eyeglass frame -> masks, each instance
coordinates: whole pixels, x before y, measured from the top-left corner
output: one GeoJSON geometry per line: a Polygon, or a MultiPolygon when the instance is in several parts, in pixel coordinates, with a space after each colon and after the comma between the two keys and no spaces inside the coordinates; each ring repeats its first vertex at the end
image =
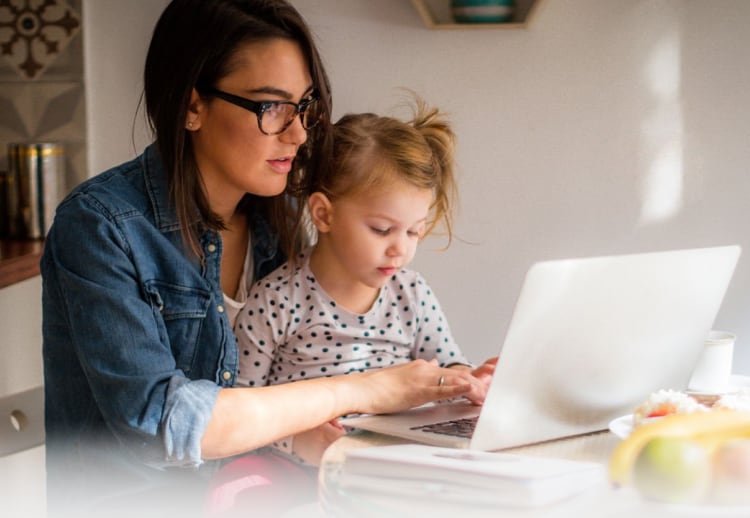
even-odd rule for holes
{"type": "Polygon", "coordinates": [[[317,94],[317,90],[312,90],[308,98],[303,100],[299,103],[295,103],[291,101],[255,101],[211,87],[207,87],[198,89],[201,93],[219,98],[234,105],[242,108],[256,114],[257,121],[259,130],[265,135],[270,136],[278,135],[284,132],[294,121],[297,116],[301,116],[301,122],[304,129],[309,130],[315,126],[320,122],[320,118],[316,119],[310,126],[306,125],[304,116],[309,106],[315,102],[320,102],[320,98],[317,94]],[[262,124],[262,119],[263,115],[270,107],[276,105],[292,105],[295,109],[295,113],[284,125],[279,131],[271,133],[264,131],[262,124]]]}

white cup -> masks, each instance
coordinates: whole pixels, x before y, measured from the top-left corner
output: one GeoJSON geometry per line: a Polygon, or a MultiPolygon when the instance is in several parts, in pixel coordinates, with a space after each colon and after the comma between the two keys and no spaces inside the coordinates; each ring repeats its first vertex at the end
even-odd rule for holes
{"type": "Polygon", "coordinates": [[[736,336],[732,333],[721,331],[711,331],[704,344],[704,348],[692,374],[688,387],[690,391],[716,394],[728,392],[733,360],[733,352],[736,336]]]}

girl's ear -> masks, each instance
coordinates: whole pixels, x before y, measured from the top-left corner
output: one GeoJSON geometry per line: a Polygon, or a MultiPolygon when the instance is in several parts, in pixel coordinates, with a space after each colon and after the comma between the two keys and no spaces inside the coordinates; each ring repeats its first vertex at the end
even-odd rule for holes
{"type": "Polygon", "coordinates": [[[191,94],[186,117],[185,128],[189,131],[195,131],[199,129],[201,125],[201,115],[203,107],[203,101],[195,88],[193,88],[191,94]]]}
{"type": "Polygon", "coordinates": [[[333,215],[333,208],[332,204],[326,195],[320,192],[315,192],[309,197],[308,204],[309,212],[313,223],[320,233],[325,233],[329,231],[333,215]]]}

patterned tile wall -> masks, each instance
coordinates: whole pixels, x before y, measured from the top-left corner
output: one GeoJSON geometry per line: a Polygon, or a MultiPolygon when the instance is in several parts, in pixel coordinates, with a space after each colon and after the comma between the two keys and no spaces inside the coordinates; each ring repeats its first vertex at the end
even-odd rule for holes
{"type": "Polygon", "coordinates": [[[81,0],[0,0],[0,170],[7,170],[7,147],[10,142],[58,142],[65,146],[66,164],[61,196],[86,177],[86,137],[83,66],[82,21],[81,0]]]}

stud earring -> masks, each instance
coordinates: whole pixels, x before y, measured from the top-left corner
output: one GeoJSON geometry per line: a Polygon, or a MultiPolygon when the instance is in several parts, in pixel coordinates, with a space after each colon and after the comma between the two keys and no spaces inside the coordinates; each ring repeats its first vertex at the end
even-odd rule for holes
{"type": "Polygon", "coordinates": [[[193,127],[193,122],[191,121],[190,120],[187,124],[188,129],[192,129],[193,127]]]}

